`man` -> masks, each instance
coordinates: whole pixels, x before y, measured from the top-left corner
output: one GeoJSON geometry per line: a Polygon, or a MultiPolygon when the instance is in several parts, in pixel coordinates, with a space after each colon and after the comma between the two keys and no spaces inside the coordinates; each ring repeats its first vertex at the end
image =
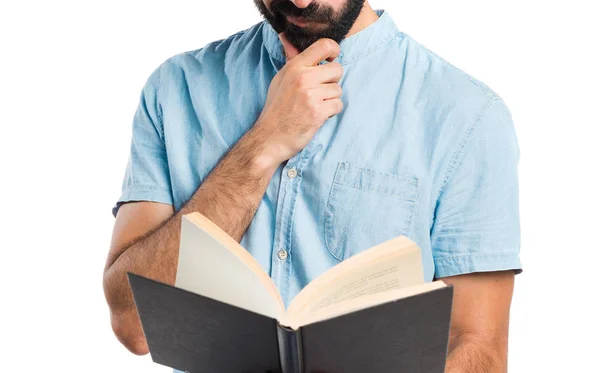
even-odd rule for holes
{"type": "Polygon", "coordinates": [[[148,78],[134,119],[131,152],[120,198],[113,210],[116,220],[103,282],[116,337],[134,354],[146,354],[148,350],[126,278],[127,270],[171,284],[175,281],[181,216],[196,211],[208,217],[244,246],[273,278],[287,304],[315,276],[362,250],[399,235],[407,235],[421,247],[426,281],[441,279],[455,287],[447,372],[506,372],[508,324],[515,272],[521,272],[517,169],[519,150],[510,113],[502,99],[487,86],[455,67],[398,30],[388,11],[373,10],[365,0],[254,0],[266,21],[199,49],[176,55],[162,63],[148,78]]]}

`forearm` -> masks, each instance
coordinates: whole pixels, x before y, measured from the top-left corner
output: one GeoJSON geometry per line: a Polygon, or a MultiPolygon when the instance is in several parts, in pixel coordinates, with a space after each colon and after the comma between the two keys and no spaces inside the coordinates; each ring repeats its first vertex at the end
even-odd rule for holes
{"type": "Polygon", "coordinates": [[[131,272],[172,285],[175,281],[182,215],[193,212],[200,212],[211,220],[236,240],[240,240],[251,221],[273,174],[278,164],[266,155],[261,147],[261,138],[251,130],[227,153],[182,208],[156,228],[129,244],[121,251],[119,256],[109,259],[104,276],[105,291],[111,311],[113,326],[119,339],[133,351],[141,354],[146,352],[145,342],[125,273],[131,272]]]}
{"type": "Polygon", "coordinates": [[[143,233],[156,224],[160,226],[132,243],[123,245],[112,245],[104,277],[105,292],[111,311],[113,326],[118,337],[132,352],[144,354],[147,350],[127,281],[126,272],[133,272],[166,283],[174,283],[182,215],[198,211],[211,220],[236,240],[240,240],[253,218],[274,172],[283,161],[292,157],[304,148],[327,119],[339,113],[343,109],[342,88],[338,83],[343,76],[343,67],[334,60],[339,53],[339,45],[332,40],[323,38],[301,53],[297,50],[280,34],[286,55],[286,64],[271,81],[263,109],[256,124],[236,144],[205,179],[189,201],[175,214],[159,224],[161,218],[172,214],[171,208],[162,214],[136,214],[134,210],[130,216],[123,215],[123,223],[138,227],[148,223],[143,233]],[[323,66],[319,62],[324,60],[331,61],[323,66]],[[125,328],[119,335],[119,327],[125,328]]]}
{"type": "Polygon", "coordinates": [[[202,184],[194,196],[192,203],[188,203],[182,210],[183,214],[198,211],[216,224],[233,238],[239,242],[250,224],[271,179],[280,162],[267,152],[264,148],[266,141],[256,126],[244,136],[220,162],[202,184]]]}
{"type": "Polygon", "coordinates": [[[488,342],[472,339],[465,338],[451,344],[446,366],[445,373],[506,373],[507,369],[507,353],[506,348],[503,343],[488,342]]]}

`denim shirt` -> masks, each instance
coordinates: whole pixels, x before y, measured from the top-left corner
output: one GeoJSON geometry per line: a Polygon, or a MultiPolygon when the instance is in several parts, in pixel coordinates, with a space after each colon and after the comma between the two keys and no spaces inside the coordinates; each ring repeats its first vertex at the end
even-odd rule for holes
{"type": "MultiPolygon", "coordinates": [[[[327,120],[307,146],[277,169],[241,242],[277,284],[286,306],[309,281],[333,266],[359,252],[398,235],[406,235],[421,247],[425,280],[479,271],[520,270],[520,233],[518,199],[518,172],[519,149],[511,115],[503,99],[487,86],[441,58],[398,29],[388,11],[376,10],[379,18],[368,27],[343,40],[337,61],[343,65],[343,112],[327,120]]],[[[252,127],[263,108],[271,79],[285,65],[285,56],[276,32],[265,20],[225,39],[212,42],[199,49],[180,53],[163,62],[149,76],[133,121],[131,149],[120,196],[112,211],[115,216],[121,202],[146,200],[172,204],[177,211],[187,202],[223,155],[252,127]]]]}

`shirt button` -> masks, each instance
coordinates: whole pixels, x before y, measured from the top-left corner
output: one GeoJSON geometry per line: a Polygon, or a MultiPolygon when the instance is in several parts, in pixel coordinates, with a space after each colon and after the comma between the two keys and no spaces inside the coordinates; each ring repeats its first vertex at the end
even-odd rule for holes
{"type": "Polygon", "coordinates": [[[288,252],[287,251],[282,249],[283,250],[279,250],[277,254],[279,259],[281,260],[285,260],[287,258],[288,254],[288,252]]]}
{"type": "Polygon", "coordinates": [[[291,168],[287,171],[287,175],[290,179],[294,179],[297,175],[297,170],[295,168],[291,168]]]}

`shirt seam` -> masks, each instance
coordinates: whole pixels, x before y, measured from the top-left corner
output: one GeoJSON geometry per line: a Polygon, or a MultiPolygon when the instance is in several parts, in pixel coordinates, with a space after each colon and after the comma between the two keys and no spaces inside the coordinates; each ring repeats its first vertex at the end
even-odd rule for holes
{"type": "Polygon", "coordinates": [[[203,51],[203,50],[207,50],[211,48],[215,48],[219,47],[222,43],[228,42],[233,43],[233,39],[239,36],[242,36],[250,31],[259,24],[255,24],[245,29],[240,30],[226,37],[215,40],[209,42],[205,45],[201,47],[194,49],[185,51],[180,54],[185,55],[189,55],[197,59],[199,53],[203,51]]]}
{"type": "Polygon", "coordinates": [[[475,120],[471,126],[467,128],[467,129],[461,138],[458,147],[455,151],[448,166],[443,178],[442,183],[438,191],[436,196],[435,201],[438,201],[441,194],[446,186],[447,182],[453,174],[454,170],[455,170],[458,163],[458,160],[463,153],[467,143],[472,136],[471,136],[483,117],[488,111],[491,106],[500,99],[493,96],[486,104],[478,113],[475,120]]]}
{"type": "Polygon", "coordinates": [[[507,252],[499,252],[481,253],[477,253],[459,254],[447,256],[433,256],[434,261],[447,261],[455,259],[460,259],[470,257],[488,257],[511,256],[519,255],[519,251],[509,251],[507,252]]]}
{"type": "Polygon", "coordinates": [[[406,38],[411,40],[421,48],[423,48],[428,53],[436,58],[441,62],[447,67],[451,69],[459,72],[481,91],[487,96],[493,99],[497,99],[501,97],[497,93],[493,91],[488,87],[484,85],[482,86],[481,82],[476,79],[471,75],[462,69],[457,66],[453,64],[443,57],[427,47],[415,39],[409,34],[405,34],[406,38]]]}
{"type": "Polygon", "coordinates": [[[127,191],[128,189],[141,188],[146,188],[154,190],[156,189],[160,189],[162,190],[170,193],[170,191],[169,189],[162,186],[157,185],[145,184],[132,184],[125,187],[124,191],[127,191]]]}
{"type": "Polygon", "coordinates": [[[158,125],[158,129],[160,136],[162,142],[165,143],[164,134],[164,126],[162,113],[160,105],[160,92],[162,85],[162,70],[163,66],[161,65],[158,70],[157,75],[157,81],[154,88],[155,90],[156,101],[155,102],[155,109],[157,116],[158,125]]]}
{"type": "Polygon", "coordinates": [[[389,38],[389,40],[382,41],[381,43],[371,48],[374,48],[370,51],[360,55],[349,61],[343,61],[345,62],[340,64],[343,65],[341,66],[348,65],[355,62],[367,57],[373,54],[393,41],[397,38],[404,35],[401,31],[399,31],[389,38]]]}

